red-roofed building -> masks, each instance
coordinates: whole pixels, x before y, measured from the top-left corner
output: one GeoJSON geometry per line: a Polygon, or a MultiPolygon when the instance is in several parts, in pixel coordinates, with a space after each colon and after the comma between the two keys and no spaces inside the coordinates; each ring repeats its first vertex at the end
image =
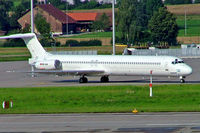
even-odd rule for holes
{"type": "MultiPolygon", "coordinates": [[[[50,23],[52,32],[60,34],[66,33],[67,31],[67,23],[68,25],[68,31],[76,32],[76,21],[69,16],[68,16],[63,12],[57,8],[50,4],[45,4],[41,5],[38,5],[34,7],[34,15],[35,17],[37,13],[40,13],[45,18],[48,23],[50,23]]],[[[28,11],[25,15],[21,17],[18,21],[22,27],[22,29],[26,27],[31,24],[30,19],[30,11],[28,11]]],[[[37,29],[34,30],[37,32],[37,29]]]]}
{"type": "Polygon", "coordinates": [[[75,20],[81,22],[95,21],[97,17],[98,14],[96,13],[68,13],[66,14],[75,20]]]}
{"type": "MultiPolygon", "coordinates": [[[[44,17],[49,24],[50,22],[52,32],[55,33],[59,34],[63,34],[67,33],[67,29],[68,29],[68,33],[76,33],[90,31],[90,27],[93,23],[95,21],[99,19],[102,14],[103,13],[67,13],[67,14],[63,12],[57,8],[50,4],[41,4],[43,5],[38,5],[34,7],[34,16],[39,13],[44,17]]],[[[21,17],[18,21],[22,27],[22,29],[30,25],[30,11],[27,11],[25,15],[21,17]]],[[[110,19],[113,18],[108,15],[110,19]]],[[[37,29],[35,29],[36,34],[37,33],[37,29]]]]}
{"type": "Polygon", "coordinates": [[[98,13],[67,13],[68,16],[72,18],[76,21],[76,32],[81,32],[90,31],[90,25],[92,25],[94,21],[98,20],[97,19],[98,13]]]}

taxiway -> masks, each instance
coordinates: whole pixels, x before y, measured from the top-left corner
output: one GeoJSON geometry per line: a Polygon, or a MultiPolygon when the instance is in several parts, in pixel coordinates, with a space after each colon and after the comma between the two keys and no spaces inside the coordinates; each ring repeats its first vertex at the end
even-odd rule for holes
{"type": "MultiPolygon", "coordinates": [[[[0,62],[0,87],[30,87],[51,86],[81,86],[86,85],[84,86],[89,86],[98,85],[96,86],[103,85],[136,85],[140,84],[144,85],[149,83],[149,77],[137,76],[110,76],[110,82],[108,83],[100,83],[100,77],[88,77],[89,83],[83,84],[79,84],[78,81],[79,77],[68,76],[64,76],[48,75],[42,75],[40,74],[35,77],[31,77],[31,76],[30,72],[29,74],[21,72],[19,71],[29,71],[31,70],[30,66],[27,61],[18,61],[14,62],[0,62]]],[[[185,62],[193,68],[193,74],[185,78],[187,84],[188,83],[192,83],[190,84],[196,83],[200,83],[200,67],[199,69],[200,63],[200,59],[184,59],[185,62]]],[[[163,83],[167,84],[180,83],[180,81],[178,77],[177,78],[159,77],[153,77],[153,83],[161,84],[163,83]]]]}
{"type": "Polygon", "coordinates": [[[143,113],[139,114],[123,113],[117,113],[91,114],[51,114],[27,115],[29,114],[21,115],[0,115],[0,132],[29,132],[50,133],[83,133],[98,133],[100,132],[105,133],[116,132],[125,133],[129,132],[136,133],[191,133],[195,132],[196,133],[200,132],[200,113],[195,113],[189,112],[191,113],[143,113]]]}

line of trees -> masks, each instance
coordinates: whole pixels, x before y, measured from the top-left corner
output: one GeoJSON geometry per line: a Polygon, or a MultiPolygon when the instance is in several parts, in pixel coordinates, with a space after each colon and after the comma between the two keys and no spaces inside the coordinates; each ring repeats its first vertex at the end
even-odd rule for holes
{"type": "MultiPolygon", "coordinates": [[[[17,32],[21,32],[20,29],[21,28],[17,20],[22,16],[23,16],[25,12],[29,9],[30,9],[30,1],[22,1],[18,6],[14,5],[13,1],[9,0],[10,1],[6,0],[0,0],[0,30],[2,30],[8,32],[6,33],[15,31],[17,32]]],[[[34,1],[35,3],[36,5],[36,1],[34,1]]]]}
{"type": "MultiPolygon", "coordinates": [[[[176,19],[173,14],[169,13],[163,4],[162,0],[118,0],[118,4],[119,8],[118,12],[116,16],[117,22],[116,21],[117,26],[117,30],[119,34],[119,36],[116,40],[121,43],[128,44],[132,44],[136,45],[145,44],[148,42],[153,42],[153,44],[161,44],[176,45],[176,39],[178,32],[178,27],[176,23],[176,19]]],[[[13,5],[12,1],[2,0],[0,2],[0,12],[1,10],[0,19],[0,30],[4,30],[7,31],[15,29],[15,30],[19,30],[20,28],[19,24],[17,23],[17,19],[22,16],[22,15],[27,9],[30,5],[30,3],[25,1],[14,9],[11,16],[9,14],[13,5]]],[[[103,14],[98,22],[97,20],[92,26],[94,30],[106,30],[109,26],[109,20],[107,16],[103,14]]],[[[36,16],[36,26],[40,33],[45,34],[50,32],[50,27],[44,20],[41,16],[36,16]],[[41,27],[41,24],[46,25],[41,27]]],[[[52,4],[56,5],[64,5],[59,3],[63,1],[57,0],[49,0],[52,4]]],[[[75,6],[83,6],[81,0],[74,0],[75,6]]],[[[95,0],[87,1],[85,3],[97,2],[95,0]]],[[[26,31],[29,31],[29,27],[28,27],[26,31]]],[[[50,37],[45,37],[48,38],[50,37]]]]}
{"type": "Polygon", "coordinates": [[[193,4],[200,3],[200,0],[193,0],[195,1],[191,0],[165,0],[164,4],[174,5],[181,4],[192,4],[195,3],[193,4]]]}
{"type": "Polygon", "coordinates": [[[192,4],[193,2],[193,0],[165,0],[165,4],[175,5],[180,4],[192,4]]]}
{"type": "Polygon", "coordinates": [[[98,9],[109,8],[113,6],[109,3],[105,3],[101,2],[100,3],[96,0],[87,0],[83,1],[79,0],[73,0],[74,4],[73,5],[69,4],[69,2],[62,0],[49,0],[50,3],[56,7],[62,10],[66,10],[66,9],[70,10],[75,9],[98,9]]]}
{"type": "Polygon", "coordinates": [[[137,45],[145,44],[149,42],[149,44],[152,43],[156,45],[175,45],[176,43],[176,39],[178,32],[178,27],[176,23],[176,19],[173,14],[167,11],[167,10],[164,6],[162,0],[121,0],[121,4],[119,6],[119,11],[117,15],[117,29],[119,33],[119,38],[115,39],[120,43],[137,45]]]}

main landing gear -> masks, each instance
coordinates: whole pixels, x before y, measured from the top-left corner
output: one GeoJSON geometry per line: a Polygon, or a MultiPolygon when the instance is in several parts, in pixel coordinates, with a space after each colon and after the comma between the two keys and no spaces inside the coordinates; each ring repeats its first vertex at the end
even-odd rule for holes
{"type": "Polygon", "coordinates": [[[88,81],[88,80],[84,75],[80,77],[79,82],[80,83],[87,83],[88,81]]]}
{"type": "MultiPolygon", "coordinates": [[[[79,82],[80,83],[87,83],[88,81],[87,76],[86,78],[84,74],[83,76],[80,77],[79,82]]],[[[109,77],[107,76],[102,76],[100,80],[103,84],[104,83],[109,82],[109,77]]]]}
{"type": "Polygon", "coordinates": [[[109,77],[107,76],[102,76],[100,80],[100,81],[106,83],[104,82],[109,82],[109,77]]]}
{"type": "Polygon", "coordinates": [[[185,78],[184,80],[185,76],[180,76],[180,81],[181,83],[185,83],[185,78]]]}

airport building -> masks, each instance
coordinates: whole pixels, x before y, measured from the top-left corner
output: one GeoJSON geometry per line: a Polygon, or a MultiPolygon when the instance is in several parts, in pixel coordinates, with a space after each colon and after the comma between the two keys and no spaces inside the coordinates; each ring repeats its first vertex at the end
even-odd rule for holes
{"type": "MultiPolygon", "coordinates": [[[[100,12],[72,12],[66,13],[62,11],[50,4],[45,4],[45,1],[41,1],[42,4],[36,5],[34,8],[34,15],[35,17],[38,13],[42,15],[50,25],[51,27],[52,33],[57,34],[70,34],[74,33],[87,32],[91,31],[91,28],[90,28],[94,21],[98,20],[103,13],[102,12],[98,13],[100,12]]],[[[31,12],[29,9],[22,17],[18,19],[19,24],[20,24],[22,29],[26,28],[26,27],[30,26],[31,21],[30,23],[31,12]]],[[[110,25],[111,27],[112,17],[112,12],[110,11],[111,12],[106,12],[106,14],[110,19],[110,25]]],[[[37,29],[35,29],[36,34],[37,33],[37,29]]]]}

